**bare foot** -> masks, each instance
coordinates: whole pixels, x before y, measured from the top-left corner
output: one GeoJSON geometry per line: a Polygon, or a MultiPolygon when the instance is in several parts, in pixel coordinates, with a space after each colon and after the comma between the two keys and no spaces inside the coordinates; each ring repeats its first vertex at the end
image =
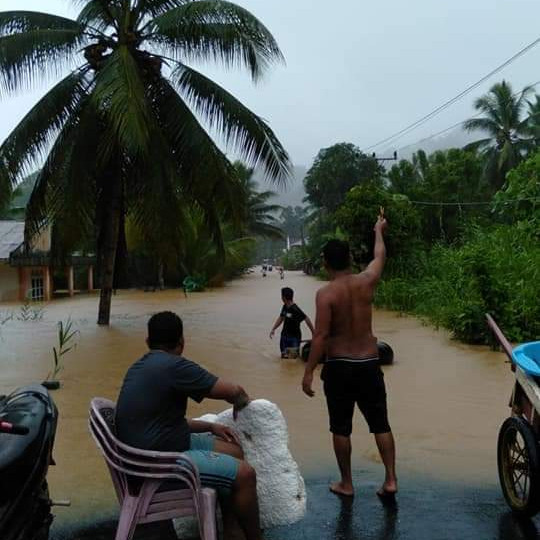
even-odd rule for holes
{"type": "Polygon", "coordinates": [[[385,481],[379,490],[376,492],[379,497],[384,498],[394,498],[398,490],[397,486],[397,482],[395,481],[385,481]]]}
{"type": "Polygon", "coordinates": [[[329,486],[329,490],[334,494],[343,496],[352,497],[354,496],[354,491],[352,485],[344,485],[343,482],[334,482],[329,486]]]}

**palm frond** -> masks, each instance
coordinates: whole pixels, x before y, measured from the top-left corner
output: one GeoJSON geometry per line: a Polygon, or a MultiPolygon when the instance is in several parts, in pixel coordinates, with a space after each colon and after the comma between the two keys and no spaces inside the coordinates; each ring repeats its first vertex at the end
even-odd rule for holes
{"type": "Polygon", "coordinates": [[[80,70],[70,74],[50,90],[26,115],[10,134],[0,147],[0,160],[5,163],[10,182],[14,184],[33,168],[40,164],[55,137],[66,121],[76,110],[81,101],[85,97],[88,83],[86,70],[80,70]]]}
{"type": "Polygon", "coordinates": [[[194,187],[198,180],[204,184],[203,189],[208,191],[213,185],[235,178],[234,169],[223,153],[217,146],[190,109],[173,87],[165,78],[161,77],[149,88],[149,100],[152,104],[159,126],[171,150],[171,154],[178,168],[178,172],[186,186],[194,187]]]}
{"type": "MultiPolygon", "coordinates": [[[[233,166],[202,126],[193,113],[168,81],[161,77],[152,86],[149,97],[153,105],[158,122],[175,164],[177,175],[181,180],[187,195],[204,209],[210,207],[211,211],[206,215],[208,224],[212,226],[216,232],[219,219],[218,210],[233,221],[240,220],[240,211],[238,202],[241,198],[241,186],[237,179],[233,166]]],[[[219,242],[219,232],[214,237],[219,242]]]]}
{"type": "Polygon", "coordinates": [[[501,125],[504,121],[502,117],[502,112],[499,107],[499,101],[496,95],[488,94],[489,95],[482,96],[476,99],[474,103],[474,107],[478,112],[484,113],[484,117],[490,120],[497,125],[501,125]]]}
{"type": "Polygon", "coordinates": [[[269,215],[275,214],[283,210],[282,206],[277,204],[273,204],[255,203],[253,207],[254,212],[260,214],[269,215]]]}
{"type": "Polygon", "coordinates": [[[139,67],[128,47],[123,45],[119,47],[106,59],[104,64],[97,74],[92,99],[97,110],[105,111],[110,124],[111,131],[109,135],[111,143],[117,139],[129,151],[133,154],[144,153],[148,151],[149,135],[152,123],[152,119],[145,93],[145,85],[142,79],[139,67]]]}
{"type": "Polygon", "coordinates": [[[499,130],[499,125],[495,121],[490,118],[473,118],[464,122],[463,126],[465,130],[470,131],[483,131],[495,137],[499,130]]]}
{"type": "Polygon", "coordinates": [[[12,93],[22,89],[29,89],[38,83],[42,84],[51,76],[59,76],[64,69],[72,63],[77,53],[88,38],[77,23],[73,23],[73,29],[36,29],[21,33],[0,37],[0,88],[6,93],[12,93]]]}
{"type": "Polygon", "coordinates": [[[0,13],[0,36],[4,36],[12,34],[18,34],[36,30],[82,30],[75,20],[55,15],[46,13],[31,11],[5,11],[0,13]]]}
{"type": "MultiPolygon", "coordinates": [[[[86,27],[90,27],[101,32],[103,32],[112,27],[118,29],[118,19],[120,15],[120,11],[118,7],[111,3],[103,0],[89,0],[84,2],[84,6],[80,12],[77,19],[78,22],[86,27]]],[[[81,5],[83,2],[79,2],[81,5]]]]}
{"type": "Polygon", "coordinates": [[[249,232],[254,235],[266,238],[276,239],[276,240],[285,238],[285,234],[282,229],[278,226],[273,224],[259,221],[249,225],[249,232]]]}
{"type": "Polygon", "coordinates": [[[171,75],[180,92],[199,114],[207,121],[210,128],[216,130],[224,139],[233,152],[240,154],[244,160],[254,167],[259,166],[263,167],[268,178],[283,185],[290,178],[291,164],[288,154],[266,122],[246,107],[238,100],[224,89],[197,71],[181,64],[171,75]]]}
{"type": "Polygon", "coordinates": [[[58,219],[70,224],[76,230],[90,229],[94,218],[93,206],[96,201],[94,176],[98,175],[108,166],[96,160],[97,147],[100,142],[100,123],[96,120],[98,116],[88,97],[78,103],[77,110],[72,113],[58,135],[36,180],[26,211],[26,226],[25,235],[27,240],[44,227],[58,219]]]}
{"type": "Polygon", "coordinates": [[[467,144],[464,148],[464,150],[469,151],[475,151],[481,150],[487,148],[492,148],[493,146],[493,139],[491,138],[486,138],[467,144]]]}
{"type": "Polygon", "coordinates": [[[201,0],[188,2],[181,6],[170,10],[154,18],[148,26],[148,39],[165,48],[177,59],[183,61],[214,61],[227,67],[245,66],[249,69],[254,80],[258,80],[272,63],[283,61],[283,56],[275,40],[269,30],[247,10],[233,3],[221,0],[201,0]]]}
{"type": "Polygon", "coordinates": [[[166,13],[172,9],[179,7],[191,0],[137,0],[134,9],[134,14],[142,20],[148,16],[155,17],[166,13]]]}

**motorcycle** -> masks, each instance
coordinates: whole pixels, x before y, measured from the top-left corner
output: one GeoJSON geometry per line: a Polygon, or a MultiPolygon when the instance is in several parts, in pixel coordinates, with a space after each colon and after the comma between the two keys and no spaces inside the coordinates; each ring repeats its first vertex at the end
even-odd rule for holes
{"type": "Polygon", "coordinates": [[[53,503],[50,498],[47,481],[48,466],[54,465],[52,454],[57,425],[58,411],[48,391],[43,386],[35,384],[20,388],[8,396],[0,396],[0,540],[47,540],[53,517],[51,510],[53,503]]]}

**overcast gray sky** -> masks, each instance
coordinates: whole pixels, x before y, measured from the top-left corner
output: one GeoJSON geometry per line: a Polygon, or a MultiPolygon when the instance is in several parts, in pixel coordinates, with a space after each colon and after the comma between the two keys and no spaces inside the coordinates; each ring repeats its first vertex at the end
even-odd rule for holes
{"type": "MultiPolygon", "coordinates": [[[[536,0],[383,0],[376,1],[344,0],[325,1],[315,0],[237,0],[264,22],[274,34],[286,57],[287,65],[275,68],[255,87],[246,74],[224,72],[212,67],[204,67],[203,71],[214,78],[270,123],[290,153],[295,163],[309,166],[320,148],[342,141],[352,142],[364,148],[406,126],[456,94],[526,45],[540,36],[540,2],[536,0]]],[[[504,77],[517,88],[540,80],[540,45],[462,101],[417,130],[400,140],[398,146],[405,146],[468,117],[471,113],[473,99],[504,77]]],[[[4,139],[28,109],[47,88],[20,96],[0,99],[0,139],[4,139]]],[[[29,9],[75,16],[72,0],[0,0],[0,10],[29,9]]]]}

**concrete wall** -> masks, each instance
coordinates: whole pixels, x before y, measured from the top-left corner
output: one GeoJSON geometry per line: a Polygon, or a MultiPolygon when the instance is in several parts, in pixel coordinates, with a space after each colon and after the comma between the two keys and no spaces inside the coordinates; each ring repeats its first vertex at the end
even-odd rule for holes
{"type": "Polygon", "coordinates": [[[18,269],[10,267],[8,263],[0,261],[0,302],[17,301],[19,292],[19,284],[18,269]]]}

